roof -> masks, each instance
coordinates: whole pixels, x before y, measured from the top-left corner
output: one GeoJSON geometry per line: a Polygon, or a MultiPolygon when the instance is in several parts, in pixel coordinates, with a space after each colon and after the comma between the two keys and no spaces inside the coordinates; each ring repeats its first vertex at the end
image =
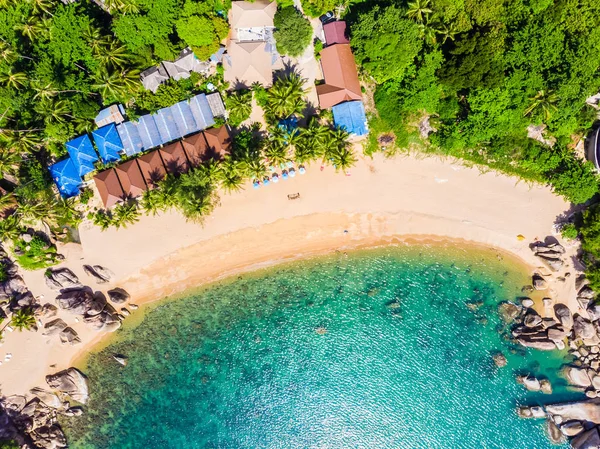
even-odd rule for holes
{"type": "Polygon", "coordinates": [[[140,117],[137,123],[137,127],[141,141],[142,141],[143,149],[149,149],[158,146],[163,143],[158,129],[153,117],[150,115],[145,115],[140,117]]]}
{"type": "Polygon", "coordinates": [[[204,131],[205,138],[209,147],[209,151],[206,156],[207,157],[220,158],[230,152],[232,140],[227,127],[224,125],[217,128],[211,128],[204,131]]]}
{"type": "Polygon", "coordinates": [[[332,107],[334,121],[335,127],[344,129],[351,134],[362,136],[368,134],[368,129],[367,120],[364,107],[362,101],[351,101],[349,102],[345,102],[332,107]]]}
{"type": "Polygon", "coordinates": [[[95,122],[98,127],[102,127],[108,124],[113,123],[119,124],[123,122],[125,113],[123,106],[120,104],[115,104],[101,110],[95,118],[95,122]]]}
{"type": "Polygon", "coordinates": [[[141,195],[147,188],[145,181],[136,159],[133,159],[118,165],[115,169],[124,192],[126,196],[133,198],[141,195]]]}
{"type": "Polygon", "coordinates": [[[75,196],[79,194],[79,189],[82,183],[82,181],[78,173],[76,166],[70,158],[66,158],[54,164],[49,167],[50,174],[60,193],[63,198],[67,198],[75,196]]]}
{"type": "Polygon", "coordinates": [[[97,174],[94,178],[95,184],[105,207],[108,208],[114,205],[124,197],[124,193],[115,170],[112,167],[111,169],[105,170],[97,174]]]}
{"type": "Polygon", "coordinates": [[[177,127],[179,135],[179,138],[205,128],[203,120],[200,121],[203,123],[197,124],[197,123],[190,106],[190,102],[186,101],[181,101],[172,106],[171,109],[175,123],[177,127]]]}
{"type": "Polygon", "coordinates": [[[232,41],[229,45],[228,50],[228,56],[224,58],[224,80],[231,83],[235,86],[236,84],[248,87],[256,82],[266,87],[271,86],[273,77],[272,72],[273,59],[272,54],[268,50],[265,42],[249,42],[241,43],[232,41]]]}
{"type": "Polygon", "coordinates": [[[140,78],[144,87],[149,90],[155,93],[160,85],[164,82],[169,79],[169,75],[163,66],[159,64],[159,66],[152,67],[144,71],[140,74],[140,78]]]}
{"type": "Polygon", "coordinates": [[[223,58],[223,54],[225,53],[226,49],[225,45],[221,45],[219,49],[214,53],[210,56],[210,61],[214,63],[219,63],[221,62],[223,58]]]}
{"type": "Polygon", "coordinates": [[[347,44],[350,42],[346,36],[346,21],[334,21],[326,24],[323,27],[326,43],[327,45],[340,44],[347,44]]]}
{"type": "Polygon", "coordinates": [[[125,152],[127,156],[132,156],[140,152],[143,148],[143,144],[138,131],[137,126],[135,122],[125,122],[121,124],[116,126],[117,130],[122,142],[125,152]]]}
{"type": "Polygon", "coordinates": [[[178,141],[165,146],[160,149],[160,154],[164,162],[167,172],[171,174],[178,174],[186,172],[189,170],[189,163],[182,145],[180,141],[178,141]]]}
{"type": "Polygon", "coordinates": [[[196,127],[194,131],[202,130],[214,125],[215,124],[213,113],[206,95],[204,94],[200,94],[191,98],[189,103],[190,107],[190,111],[196,123],[196,127]]]}
{"type": "Polygon", "coordinates": [[[92,132],[92,136],[93,138],[101,158],[104,163],[108,163],[120,160],[120,154],[124,149],[121,139],[117,131],[115,124],[113,123],[107,125],[92,132]]]}
{"type": "Polygon", "coordinates": [[[325,84],[317,85],[317,91],[321,108],[328,108],[344,101],[357,100],[362,100],[362,95],[355,60],[350,48],[349,44],[337,44],[324,48],[321,52],[321,64],[325,80],[325,84]]]}
{"type": "Polygon", "coordinates": [[[233,1],[228,16],[229,23],[232,30],[239,28],[266,27],[274,27],[273,20],[277,9],[277,5],[275,1],[271,2],[255,1],[257,2],[233,1]]]}
{"type": "Polygon", "coordinates": [[[99,159],[94,149],[91,141],[88,135],[85,134],[65,143],[68,152],[78,172],[79,176],[83,176],[86,174],[95,170],[94,163],[99,159]]]}
{"type": "Polygon", "coordinates": [[[173,115],[173,111],[171,107],[167,107],[159,110],[152,116],[158,129],[163,144],[177,139],[181,137],[173,115]]]}
{"type": "Polygon", "coordinates": [[[196,166],[203,162],[207,157],[208,144],[207,143],[203,133],[197,133],[182,140],[181,142],[190,162],[192,166],[196,166]]]}
{"type": "Polygon", "coordinates": [[[206,99],[208,103],[211,112],[214,117],[224,117],[226,113],[225,105],[219,92],[216,92],[206,95],[206,99]]]}
{"type": "Polygon", "coordinates": [[[159,150],[155,150],[138,158],[137,161],[143,177],[148,187],[151,188],[166,176],[166,170],[160,154],[159,150]]]}

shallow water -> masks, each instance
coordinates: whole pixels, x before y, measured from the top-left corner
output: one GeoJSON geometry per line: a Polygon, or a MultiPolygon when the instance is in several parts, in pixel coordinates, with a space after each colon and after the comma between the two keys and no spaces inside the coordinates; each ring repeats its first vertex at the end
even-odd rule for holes
{"type": "Polygon", "coordinates": [[[556,391],[551,400],[572,397],[554,371],[565,361],[559,353],[526,352],[506,341],[506,329],[496,312],[499,301],[516,299],[526,279],[521,266],[489,250],[412,247],[364,251],[312,260],[258,272],[212,286],[175,301],[165,302],[148,310],[142,324],[123,329],[111,345],[90,357],[86,371],[90,378],[92,396],[84,416],[64,423],[73,448],[179,448],[183,449],[308,448],[379,448],[466,448],[539,449],[553,447],[545,435],[543,421],[520,420],[513,410],[520,403],[552,402],[548,396],[526,392],[514,381],[515,373],[523,371],[549,376],[556,391]],[[508,367],[497,369],[490,356],[499,349],[510,359],[508,367]],[[129,364],[123,368],[110,357],[117,352],[129,356],[129,364]]]}

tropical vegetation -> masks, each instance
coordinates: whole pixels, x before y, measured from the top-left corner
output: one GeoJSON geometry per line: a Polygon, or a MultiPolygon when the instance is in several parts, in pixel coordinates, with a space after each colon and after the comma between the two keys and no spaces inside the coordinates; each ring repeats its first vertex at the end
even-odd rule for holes
{"type": "Polygon", "coordinates": [[[15,311],[12,316],[11,321],[11,326],[15,329],[20,331],[32,329],[36,327],[36,322],[33,310],[31,308],[27,307],[15,311]]]}
{"type": "Polygon", "coordinates": [[[311,43],[313,32],[311,24],[298,9],[293,6],[285,6],[278,9],[274,17],[274,22],[275,30],[274,35],[278,52],[282,54],[297,57],[301,55],[311,43]]]}

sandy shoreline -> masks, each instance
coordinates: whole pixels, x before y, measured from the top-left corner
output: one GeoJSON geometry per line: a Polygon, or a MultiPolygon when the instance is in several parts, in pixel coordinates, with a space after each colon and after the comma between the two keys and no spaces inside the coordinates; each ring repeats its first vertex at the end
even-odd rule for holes
{"type": "MultiPolygon", "coordinates": [[[[334,173],[331,167],[321,171],[318,165],[310,167],[306,175],[257,190],[250,187],[231,195],[222,195],[220,206],[203,226],[187,222],[174,211],[155,217],[144,217],[135,225],[126,229],[103,231],[85,224],[80,227],[82,246],[70,244],[59,250],[67,257],[63,264],[74,271],[82,282],[104,292],[114,286],[122,287],[132,294],[132,303],[139,304],[177,294],[206,282],[277,263],[328,253],[392,243],[401,244],[455,239],[453,243],[469,242],[506,251],[516,256],[533,269],[540,265],[527,246],[535,239],[550,235],[554,220],[569,209],[569,205],[543,187],[525,185],[512,178],[432,158],[401,157],[390,160],[378,157],[361,160],[349,176],[334,173]],[[111,284],[97,285],[83,273],[82,264],[105,265],[117,275],[111,284]],[[300,200],[287,200],[289,193],[300,193],[300,200]],[[520,233],[526,240],[516,239],[520,233]]],[[[35,385],[42,385],[45,374],[68,366],[102,336],[61,311],[58,315],[78,332],[83,344],[63,347],[56,337],[43,337],[40,332],[8,333],[0,350],[0,361],[7,352],[13,354],[13,360],[0,366],[0,387],[4,395],[24,392],[35,385]]],[[[23,276],[34,295],[43,297],[41,303],[52,302],[57,294],[46,287],[42,272],[24,272],[23,276]]],[[[553,284],[550,296],[571,296],[573,292],[561,290],[562,286],[553,284]]]]}

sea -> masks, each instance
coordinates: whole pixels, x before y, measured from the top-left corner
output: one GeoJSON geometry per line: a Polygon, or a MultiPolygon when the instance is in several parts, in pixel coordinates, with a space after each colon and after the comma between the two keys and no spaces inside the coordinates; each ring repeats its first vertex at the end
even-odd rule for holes
{"type": "Polygon", "coordinates": [[[62,420],[71,448],[100,449],[416,449],[533,449],[569,447],[549,443],[544,421],[517,418],[516,407],[580,398],[580,394],[571,392],[557,372],[568,359],[567,353],[527,350],[509,341],[510,326],[498,315],[499,304],[523,297],[522,287],[529,282],[528,273],[520,261],[495,249],[451,244],[401,246],[342,252],[244,274],[153,303],[137,312],[109,341],[88,355],[80,368],[89,376],[91,396],[83,416],[62,420]],[[553,395],[528,392],[514,380],[518,374],[528,373],[552,381],[553,395]],[[498,369],[492,356],[500,352],[508,359],[508,365],[498,369]],[[114,355],[127,357],[127,366],[115,362],[114,355]]]}

